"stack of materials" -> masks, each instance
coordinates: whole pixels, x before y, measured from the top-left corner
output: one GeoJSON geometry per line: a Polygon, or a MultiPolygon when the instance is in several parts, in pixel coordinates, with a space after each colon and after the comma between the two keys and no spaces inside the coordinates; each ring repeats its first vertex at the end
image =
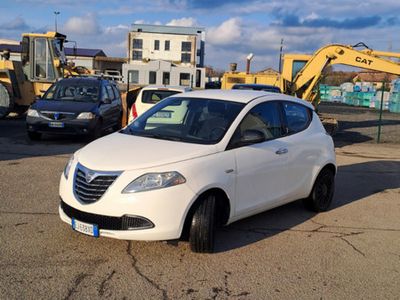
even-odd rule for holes
{"type": "Polygon", "coordinates": [[[338,102],[342,102],[342,95],[341,88],[336,86],[330,86],[322,84],[321,83],[319,87],[320,93],[320,97],[321,101],[338,102]]]}
{"type": "Polygon", "coordinates": [[[391,90],[389,102],[389,111],[391,112],[400,113],[400,79],[397,79],[392,81],[392,85],[391,90]]]}
{"type": "MultiPolygon", "coordinates": [[[[378,91],[376,94],[376,96],[372,99],[370,107],[377,109],[380,109],[381,105],[382,95],[382,91],[378,91]]],[[[390,93],[385,91],[383,94],[383,110],[387,110],[389,109],[389,105],[390,93]]]]}

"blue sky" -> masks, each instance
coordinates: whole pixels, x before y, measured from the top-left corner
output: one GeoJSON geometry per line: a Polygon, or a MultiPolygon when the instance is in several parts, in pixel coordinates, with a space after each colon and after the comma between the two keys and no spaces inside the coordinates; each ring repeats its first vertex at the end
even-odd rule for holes
{"type": "Polygon", "coordinates": [[[58,18],[58,29],[81,47],[103,49],[108,56],[126,56],[127,34],[131,23],[164,24],[190,26],[201,26],[206,28],[206,64],[221,69],[227,69],[230,62],[239,62],[239,69],[244,69],[246,56],[251,52],[255,54],[252,67],[257,70],[269,67],[277,68],[278,62],[280,39],[284,38],[284,52],[289,53],[311,53],[327,43],[355,44],[361,41],[367,44],[370,48],[400,52],[400,0],[375,0],[353,1],[334,0],[316,1],[309,0],[289,1],[233,0],[229,1],[219,0],[206,0],[202,1],[188,0],[107,0],[0,0],[0,38],[19,40],[22,32],[41,32],[54,29],[54,11],[60,11],[58,18]]]}

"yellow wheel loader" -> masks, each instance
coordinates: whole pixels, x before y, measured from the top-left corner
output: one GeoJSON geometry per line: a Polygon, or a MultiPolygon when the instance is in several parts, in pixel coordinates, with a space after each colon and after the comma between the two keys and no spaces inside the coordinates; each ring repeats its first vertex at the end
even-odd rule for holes
{"type": "Polygon", "coordinates": [[[43,34],[30,33],[22,35],[21,49],[21,61],[10,61],[7,53],[3,54],[3,58],[0,62],[0,118],[4,118],[12,111],[20,112],[26,110],[33,101],[44,93],[53,82],[64,76],[64,72],[67,66],[64,51],[64,44],[66,36],[56,32],[48,32],[43,34]]]}

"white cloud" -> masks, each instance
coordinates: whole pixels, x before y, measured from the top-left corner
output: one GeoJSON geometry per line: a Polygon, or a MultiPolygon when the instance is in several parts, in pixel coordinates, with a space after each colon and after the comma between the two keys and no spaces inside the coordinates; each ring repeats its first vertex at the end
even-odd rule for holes
{"type": "Polygon", "coordinates": [[[101,29],[97,21],[96,15],[91,13],[87,14],[87,15],[79,17],[72,17],[67,20],[67,21],[64,25],[63,30],[67,33],[71,34],[84,35],[93,35],[101,33],[101,29]]]}
{"type": "Polygon", "coordinates": [[[177,19],[173,19],[165,25],[174,26],[183,26],[192,27],[197,26],[197,20],[191,17],[182,17],[184,18],[177,19]]]}
{"type": "Polygon", "coordinates": [[[130,27],[125,25],[119,24],[120,25],[106,27],[104,30],[104,34],[113,34],[121,32],[128,32],[130,27]]]}
{"type": "Polygon", "coordinates": [[[242,27],[241,29],[242,23],[240,18],[231,18],[224,22],[220,25],[216,27],[210,27],[207,32],[207,41],[214,45],[222,45],[233,44],[243,42],[241,41],[242,27]]]}

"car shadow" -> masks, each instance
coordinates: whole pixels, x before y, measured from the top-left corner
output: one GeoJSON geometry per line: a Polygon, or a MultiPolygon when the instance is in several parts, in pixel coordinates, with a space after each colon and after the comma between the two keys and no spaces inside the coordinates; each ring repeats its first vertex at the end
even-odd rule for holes
{"type": "MultiPolygon", "coordinates": [[[[44,134],[41,139],[37,141],[33,141],[29,139],[26,130],[25,118],[8,118],[4,120],[0,120],[0,161],[15,160],[25,158],[40,156],[69,155],[81,148],[92,141],[89,137],[81,136],[51,135],[44,134]]],[[[103,134],[106,135],[112,132],[107,131],[103,134]]]]}
{"type": "MultiPolygon", "coordinates": [[[[228,251],[246,246],[268,238],[284,231],[290,230],[299,225],[314,217],[316,213],[308,211],[303,207],[301,201],[297,201],[233,223],[217,231],[215,253],[228,251]]],[[[369,196],[391,189],[400,188],[400,161],[388,161],[376,161],[347,165],[339,167],[336,179],[336,186],[334,199],[330,211],[364,199],[369,196]]]]}

